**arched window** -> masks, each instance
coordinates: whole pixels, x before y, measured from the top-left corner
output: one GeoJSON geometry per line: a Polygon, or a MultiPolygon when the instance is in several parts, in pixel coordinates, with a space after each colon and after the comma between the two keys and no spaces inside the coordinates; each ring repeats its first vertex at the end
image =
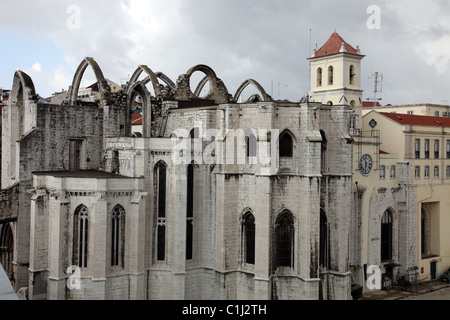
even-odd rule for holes
{"type": "Polygon", "coordinates": [[[193,257],[193,233],[194,211],[194,164],[189,164],[187,170],[187,199],[186,222],[186,259],[190,261],[193,257]]]}
{"type": "Polygon", "coordinates": [[[354,70],[354,66],[352,64],[349,69],[349,84],[352,85],[354,84],[354,80],[356,75],[354,70]]]}
{"type": "Polygon", "coordinates": [[[384,214],[381,221],[381,261],[385,261],[393,259],[392,258],[392,216],[388,209],[384,214]]]}
{"type": "Polygon", "coordinates": [[[243,218],[243,242],[244,246],[243,249],[244,259],[245,263],[250,264],[255,264],[255,230],[256,232],[255,225],[255,217],[251,212],[247,212],[243,218]]]}
{"type": "Polygon", "coordinates": [[[285,132],[280,135],[279,146],[279,156],[282,157],[293,157],[293,140],[291,136],[288,132],[285,132]]]}
{"type": "Polygon", "coordinates": [[[319,261],[319,265],[323,268],[328,268],[328,247],[329,249],[328,242],[328,224],[326,214],[321,209],[320,214],[320,242],[319,247],[320,245],[319,261]]]}
{"type": "Polygon", "coordinates": [[[13,237],[12,230],[9,223],[4,223],[6,224],[0,225],[0,263],[3,267],[9,279],[12,280],[14,276],[13,269],[13,237]]]}
{"type": "Polygon", "coordinates": [[[328,69],[328,85],[333,85],[334,81],[334,70],[333,66],[330,66],[328,69]]]}
{"type": "Polygon", "coordinates": [[[257,155],[257,140],[254,134],[252,133],[248,133],[245,138],[246,148],[246,156],[247,158],[252,157],[256,157],[257,155]]]}
{"type": "Polygon", "coordinates": [[[89,229],[89,218],[87,206],[81,205],[76,208],[74,215],[73,234],[73,264],[78,266],[81,268],[87,268],[88,251],[89,229]]]}
{"type": "Polygon", "coordinates": [[[275,229],[275,252],[276,256],[275,263],[275,267],[293,267],[294,249],[294,230],[293,219],[290,213],[284,211],[278,218],[276,222],[275,229]]]}
{"type": "Polygon", "coordinates": [[[167,169],[165,163],[159,162],[155,167],[154,172],[155,200],[156,208],[155,208],[157,220],[156,227],[156,231],[157,261],[165,261],[166,237],[166,181],[166,177],[167,169]]]}
{"type": "Polygon", "coordinates": [[[322,85],[322,68],[319,67],[317,70],[317,87],[321,87],[322,85]]]}
{"type": "Polygon", "coordinates": [[[119,266],[124,267],[124,259],[125,237],[125,209],[120,205],[116,205],[112,212],[111,227],[112,225],[111,234],[111,266],[119,266]]]}
{"type": "Polygon", "coordinates": [[[190,138],[193,139],[198,139],[199,137],[199,128],[196,127],[194,128],[190,131],[190,138]]]}

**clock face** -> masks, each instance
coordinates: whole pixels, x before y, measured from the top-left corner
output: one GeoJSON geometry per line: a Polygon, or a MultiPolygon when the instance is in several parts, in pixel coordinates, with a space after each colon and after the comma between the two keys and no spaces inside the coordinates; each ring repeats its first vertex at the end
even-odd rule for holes
{"type": "Polygon", "coordinates": [[[372,172],[373,166],[373,161],[371,156],[367,154],[364,154],[361,158],[359,162],[359,169],[362,175],[368,175],[372,172]]]}

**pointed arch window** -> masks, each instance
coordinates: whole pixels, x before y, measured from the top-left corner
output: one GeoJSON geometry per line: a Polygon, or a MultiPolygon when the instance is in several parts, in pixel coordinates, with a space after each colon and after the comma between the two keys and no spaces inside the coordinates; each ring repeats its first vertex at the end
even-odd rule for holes
{"type": "Polygon", "coordinates": [[[392,258],[392,214],[391,214],[388,209],[384,214],[381,221],[381,261],[385,261],[393,259],[392,258]]]}
{"type": "Polygon", "coordinates": [[[322,130],[320,130],[321,138],[322,136],[321,149],[321,171],[322,173],[326,173],[328,172],[327,153],[328,142],[324,131],[322,130]]]}
{"type": "Polygon", "coordinates": [[[320,216],[320,238],[319,251],[320,249],[319,258],[319,265],[323,268],[328,268],[328,252],[329,248],[328,241],[328,224],[326,214],[321,209],[320,216]]]}
{"type": "Polygon", "coordinates": [[[167,178],[167,168],[164,163],[160,162],[155,167],[154,172],[155,194],[156,214],[157,220],[156,227],[156,231],[157,261],[165,261],[166,241],[166,206],[167,178]]]}
{"type": "Polygon", "coordinates": [[[119,266],[124,267],[124,259],[125,237],[125,209],[120,205],[116,205],[112,211],[111,228],[111,266],[119,266]]]}
{"type": "Polygon", "coordinates": [[[193,228],[194,220],[194,164],[189,164],[187,170],[187,199],[186,222],[186,260],[193,260],[193,240],[194,232],[193,228]]]}
{"type": "Polygon", "coordinates": [[[244,260],[246,264],[255,264],[255,230],[256,232],[255,223],[255,216],[250,212],[248,212],[244,215],[242,225],[243,223],[243,244],[244,244],[243,248],[244,260]]]}
{"type": "Polygon", "coordinates": [[[276,222],[275,229],[275,250],[276,256],[275,263],[275,267],[293,267],[294,251],[294,227],[292,215],[287,212],[283,212],[278,218],[276,222]]]}
{"type": "Polygon", "coordinates": [[[248,133],[245,138],[246,150],[246,157],[248,158],[257,156],[257,141],[256,136],[252,133],[248,133]]]}
{"type": "Polygon", "coordinates": [[[12,230],[9,223],[4,223],[6,224],[0,225],[0,263],[3,267],[9,279],[12,280],[13,278],[13,237],[12,230]]]}
{"type": "Polygon", "coordinates": [[[293,157],[293,141],[292,136],[287,132],[285,132],[280,135],[279,146],[279,156],[282,157],[293,157]]]}
{"type": "Polygon", "coordinates": [[[76,208],[74,215],[73,234],[73,264],[78,266],[81,268],[87,268],[88,252],[89,228],[89,216],[87,206],[81,205],[76,208]]]}

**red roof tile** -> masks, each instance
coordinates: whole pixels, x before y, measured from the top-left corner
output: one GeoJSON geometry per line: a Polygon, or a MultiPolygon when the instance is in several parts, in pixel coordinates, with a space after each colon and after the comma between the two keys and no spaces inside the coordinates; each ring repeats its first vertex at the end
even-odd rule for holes
{"type": "Polygon", "coordinates": [[[133,113],[132,116],[132,125],[142,125],[143,123],[143,118],[142,114],[138,113],[133,113]]]}
{"type": "MultiPolygon", "coordinates": [[[[365,108],[375,107],[374,106],[374,102],[370,101],[363,101],[362,103],[362,107],[365,108]]],[[[376,107],[380,107],[382,105],[378,102],[376,102],[376,107]]]]}
{"type": "Polygon", "coordinates": [[[342,45],[343,43],[346,50],[346,53],[356,55],[362,56],[358,51],[346,42],[343,39],[340,35],[335,32],[330,36],[328,40],[319,50],[315,51],[315,55],[311,58],[315,58],[333,55],[340,53],[342,45]]]}
{"type": "Polygon", "coordinates": [[[414,125],[429,126],[446,127],[450,127],[450,118],[442,117],[423,116],[415,115],[402,114],[390,113],[379,113],[382,115],[403,125],[414,125]]]}

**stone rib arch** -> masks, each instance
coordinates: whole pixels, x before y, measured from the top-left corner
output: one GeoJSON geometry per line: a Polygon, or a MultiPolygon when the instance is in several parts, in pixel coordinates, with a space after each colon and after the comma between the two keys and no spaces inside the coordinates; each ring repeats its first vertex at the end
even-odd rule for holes
{"type": "Polygon", "coordinates": [[[168,85],[171,90],[175,90],[176,85],[175,84],[168,76],[161,72],[157,72],[156,74],[155,72],[155,76],[161,80],[168,85]]]}
{"type": "Polygon", "coordinates": [[[265,102],[269,102],[273,101],[273,100],[270,95],[268,95],[264,89],[256,80],[252,79],[247,79],[247,80],[243,82],[236,92],[234,96],[234,102],[237,103],[242,93],[245,89],[247,86],[252,85],[261,93],[263,101],[265,102]]]}
{"type": "Polygon", "coordinates": [[[128,84],[127,89],[127,94],[130,92],[130,88],[137,82],[140,75],[144,72],[148,75],[149,79],[153,86],[154,92],[157,98],[161,98],[162,96],[160,84],[156,75],[148,66],[144,65],[140,65],[133,74],[128,84]]]}
{"type": "Polygon", "coordinates": [[[194,95],[198,97],[200,96],[201,92],[205,86],[209,81],[210,80],[208,76],[205,76],[200,82],[197,87],[194,93],[194,95]]]}
{"type": "Polygon", "coordinates": [[[222,81],[218,78],[213,70],[209,66],[203,65],[196,65],[188,70],[186,74],[180,76],[177,82],[176,94],[176,98],[182,100],[188,100],[194,98],[201,98],[190,90],[190,79],[193,74],[198,71],[203,72],[206,76],[200,83],[198,87],[195,91],[197,93],[201,92],[201,90],[208,81],[210,84],[210,89],[208,93],[205,98],[213,100],[217,103],[227,103],[232,100],[229,95],[228,91],[222,81]]]}
{"type": "Polygon", "coordinates": [[[70,105],[75,105],[78,99],[78,94],[80,87],[82,78],[88,66],[90,66],[92,69],[99,85],[100,93],[103,99],[108,93],[112,92],[97,62],[93,58],[87,57],[81,62],[74,76],[72,84],[69,91],[68,97],[70,105]]]}

